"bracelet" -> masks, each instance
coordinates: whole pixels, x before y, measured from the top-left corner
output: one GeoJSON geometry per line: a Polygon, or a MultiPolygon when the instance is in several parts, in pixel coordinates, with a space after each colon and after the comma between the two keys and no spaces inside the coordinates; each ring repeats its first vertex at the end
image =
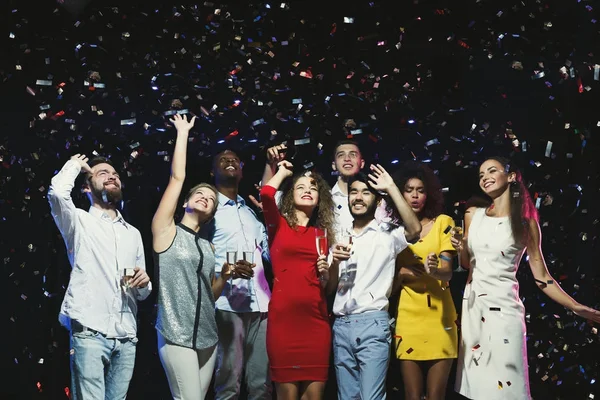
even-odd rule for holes
{"type": "Polygon", "coordinates": [[[439,258],[445,261],[450,262],[452,261],[452,258],[449,257],[441,254],[440,253],[439,258]]]}

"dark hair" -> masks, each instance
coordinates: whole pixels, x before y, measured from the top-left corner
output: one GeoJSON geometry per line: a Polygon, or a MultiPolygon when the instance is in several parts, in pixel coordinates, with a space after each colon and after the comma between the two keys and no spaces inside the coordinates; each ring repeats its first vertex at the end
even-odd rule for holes
{"type": "Polygon", "coordinates": [[[289,226],[293,228],[297,227],[298,223],[295,211],[293,195],[295,183],[301,178],[306,177],[312,178],[317,187],[319,196],[318,204],[309,221],[308,225],[327,230],[328,242],[331,244],[336,243],[335,230],[334,232],[335,220],[335,206],[329,185],[319,173],[309,171],[301,173],[295,174],[292,179],[286,180],[284,187],[282,189],[283,194],[279,206],[281,215],[285,218],[289,226]]]}
{"type": "MultiPolygon", "coordinates": [[[[512,233],[516,242],[526,245],[529,238],[529,224],[530,220],[538,221],[538,213],[532,200],[529,192],[523,181],[521,173],[516,167],[512,166],[510,160],[506,158],[497,156],[487,157],[485,161],[494,160],[502,165],[506,174],[515,173],[515,181],[509,184],[510,196],[510,220],[512,233]]],[[[489,196],[485,195],[484,197],[475,197],[469,200],[467,205],[483,207],[488,207],[492,205],[493,201],[489,196]]]]}
{"type": "Polygon", "coordinates": [[[405,186],[410,179],[418,179],[422,181],[425,189],[426,199],[422,212],[422,217],[433,219],[440,215],[443,211],[444,207],[444,200],[440,181],[431,168],[422,163],[411,161],[406,161],[398,171],[393,174],[393,178],[395,183],[402,193],[404,193],[405,186]]]}
{"type": "Polygon", "coordinates": [[[348,181],[348,193],[350,190],[350,188],[354,182],[361,182],[365,184],[370,192],[371,192],[376,195],[375,196],[379,198],[382,197],[377,190],[374,189],[371,185],[368,177],[366,174],[362,172],[358,172],[350,177],[348,181]]]}
{"type": "Polygon", "coordinates": [[[336,158],[337,150],[340,146],[345,145],[352,145],[356,146],[359,150],[359,154],[360,154],[362,159],[362,154],[360,150],[360,147],[357,141],[352,140],[348,139],[344,139],[337,142],[333,150],[333,154],[332,155],[334,161],[336,158]]]}
{"type": "MultiPolygon", "coordinates": [[[[100,164],[107,164],[114,168],[116,170],[115,166],[111,160],[105,157],[101,156],[96,156],[92,158],[87,162],[87,163],[90,168],[92,168],[97,165],[100,164]]],[[[89,173],[88,172],[85,176],[85,182],[88,183],[89,179],[93,176],[89,173]]]]}
{"type": "Polygon", "coordinates": [[[239,150],[232,146],[228,146],[228,147],[218,149],[218,150],[213,153],[211,164],[211,168],[214,168],[216,163],[221,155],[228,152],[233,153],[240,159],[240,162],[242,162],[242,155],[241,155],[239,150]]]}

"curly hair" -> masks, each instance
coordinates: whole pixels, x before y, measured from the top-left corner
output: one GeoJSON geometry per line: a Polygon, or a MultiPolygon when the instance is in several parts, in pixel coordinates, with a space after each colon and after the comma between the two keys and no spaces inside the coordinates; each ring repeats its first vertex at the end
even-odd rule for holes
{"type": "Polygon", "coordinates": [[[407,182],[411,179],[418,179],[422,181],[425,189],[426,197],[426,201],[422,211],[422,217],[433,219],[442,214],[444,207],[444,201],[441,184],[438,178],[433,171],[425,164],[413,161],[407,161],[398,171],[393,174],[393,180],[402,193],[404,193],[404,189],[407,182]]]}
{"type": "Polygon", "coordinates": [[[293,189],[297,181],[302,177],[310,177],[317,186],[319,196],[317,205],[309,220],[308,226],[313,226],[327,231],[328,241],[331,244],[336,243],[335,230],[334,232],[335,220],[335,206],[329,185],[319,173],[313,172],[296,173],[291,179],[287,179],[282,190],[283,194],[279,206],[281,215],[285,218],[290,227],[295,228],[298,226],[298,222],[295,209],[293,194],[293,189]]]}

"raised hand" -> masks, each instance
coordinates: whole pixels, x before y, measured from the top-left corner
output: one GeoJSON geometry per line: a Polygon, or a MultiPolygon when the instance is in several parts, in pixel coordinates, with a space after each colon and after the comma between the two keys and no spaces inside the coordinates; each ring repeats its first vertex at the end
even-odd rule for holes
{"type": "Polygon", "coordinates": [[[261,210],[262,212],[263,208],[262,202],[257,199],[252,195],[249,195],[249,198],[252,203],[260,210],[261,210]]]}
{"type": "Polygon", "coordinates": [[[194,126],[194,124],[196,117],[194,116],[188,121],[186,115],[175,114],[172,119],[168,120],[175,126],[178,132],[183,132],[188,133],[190,129],[194,126]]]}
{"type": "Polygon", "coordinates": [[[87,163],[89,159],[88,157],[82,154],[74,154],[70,159],[75,161],[78,162],[81,167],[81,172],[92,173],[92,171],[91,167],[87,163]]]}
{"type": "MultiPolygon", "coordinates": [[[[253,195],[249,195],[249,198],[252,203],[259,209],[262,211],[263,210],[263,206],[261,201],[260,201],[255,197],[253,195]]],[[[260,192],[261,188],[258,184],[254,184],[255,188],[260,192]]]]}
{"type": "Polygon", "coordinates": [[[368,175],[371,185],[375,190],[382,191],[387,193],[391,188],[395,186],[393,179],[385,169],[381,165],[378,164],[370,166],[371,173],[368,175]]]}
{"type": "Polygon", "coordinates": [[[287,148],[285,144],[281,144],[276,146],[270,147],[267,151],[267,162],[272,165],[274,165],[284,160],[286,156],[286,154],[287,148]]]}
{"type": "Polygon", "coordinates": [[[277,163],[278,170],[277,173],[281,175],[285,178],[290,177],[293,175],[293,164],[288,161],[284,160],[282,161],[277,163]]]}

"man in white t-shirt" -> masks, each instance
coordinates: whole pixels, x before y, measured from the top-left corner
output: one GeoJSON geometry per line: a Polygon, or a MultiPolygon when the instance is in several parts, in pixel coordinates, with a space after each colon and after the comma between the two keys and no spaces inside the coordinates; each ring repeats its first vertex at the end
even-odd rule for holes
{"type": "Polygon", "coordinates": [[[348,182],[349,195],[348,202],[353,221],[352,228],[339,238],[343,241],[334,245],[331,257],[332,261],[327,291],[336,293],[333,309],[335,317],[333,328],[333,348],[339,399],[366,399],[373,400],[386,398],[385,381],[389,361],[391,338],[388,311],[388,298],[391,293],[395,272],[395,257],[408,246],[408,242],[419,236],[421,227],[418,219],[389,174],[380,165],[372,165],[368,176],[362,173],[354,175],[348,182]],[[381,192],[385,193],[389,203],[396,208],[404,225],[398,226],[376,222],[375,212],[382,199],[381,192]],[[344,236],[352,238],[351,244],[344,243],[344,236]]]}
{"type": "MultiPolygon", "coordinates": [[[[333,171],[337,172],[338,176],[337,181],[331,190],[336,209],[336,230],[340,230],[343,227],[351,227],[353,218],[348,205],[348,180],[362,169],[365,164],[357,142],[350,140],[342,140],[336,144],[333,155],[333,160],[331,166],[333,171]]],[[[267,154],[267,161],[262,179],[263,183],[268,182],[277,170],[277,164],[286,158],[287,148],[285,143],[268,149],[267,154]]],[[[249,197],[257,207],[261,207],[260,203],[252,196],[249,197]]]]}

